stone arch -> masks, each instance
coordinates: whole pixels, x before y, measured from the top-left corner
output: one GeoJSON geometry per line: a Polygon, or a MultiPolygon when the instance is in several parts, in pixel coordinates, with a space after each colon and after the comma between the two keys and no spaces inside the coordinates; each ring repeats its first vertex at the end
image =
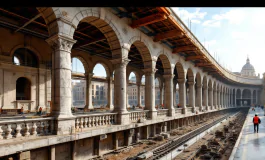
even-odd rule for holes
{"type": "Polygon", "coordinates": [[[44,20],[48,27],[47,28],[50,36],[54,34],[59,32],[59,24],[55,22],[58,17],[63,17],[63,16],[60,11],[59,8],[49,7],[36,7],[36,8],[42,16],[44,20]]]}
{"type": "Polygon", "coordinates": [[[175,66],[176,69],[178,74],[178,78],[181,79],[185,79],[185,72],[183,66],[180,62],[177,62],[175,66]]]}
{"type": "Polygon", "coordinates": [[[214,79],[213,84],[213,90],[215,90],[216,92],[217,88],[217,83],[214,79]]]}
{"type": "Polygon", "coordinates": [[[203,87],[208,86],[208,80],[206,75],[204,75],[203,78],[203,83],[202,81],[203,87]]]}
{"type": "Polygon", "coordinates": [[[136,71],[132,69],[133,70],[129,70],[127,78],[128,81],[129,79],[129,77],[131,73],[135,73],[134,74],[136,77],[136,84],[140,79],[139,80],[140,76],[137,71],[136,71]]]}
{"type": "Polygon", "coordinates": [[[93,66],[91,71],[92,73],[94,69],[97,64],[101,64],[104,68],[106,72],[106,77],[109,77],[110,75],[110,70],[108,66],[107,67],[106,63],[100,60],[98,61],[96,61],[93,66]]]}
{"type": "Polygon", "coordinates": [[[196,74],[195,80],[197,85],[201,85],[202,84],[202,80],[201,75],[198,71],[196,74]]]}
{"type": "Polygon", "coordinates": [[[151,51],[150,47],[149,47],[147,42],[145,40],[141,41],[141,38],[139,36],[135,36],[131,38],[128,43],[130,49],[132,45],[136,45],[135,46],[140,53],[142,58],[144,62],[149,61],[153,60],[152,59],[151,52],[149,51],[151,51]]]}
{"type": "MultiPolygon", "coordinates": [[[[76,59],[80,60],[84,67],[85,71],[85,73],[89,73],[89,68],[88,64],[84,58],[82,56],[78,55],[79,56],[73,56],[72,55],[71,60],[74,58],[78,58],[76,59]]],[[[92,72],[92,71],[91,70],[91,72],[92,72]]]]}
{"type": "Polygon", "coordinates": [[[192,69],[190,68],[188,68],[187,73],[187,80],[192,82],[196,79],[194,79],[194,75],[192,69]]]}
{"type": "Polygon", "coordinates": [[[168,74],[172,74],[170,61],[169,61],[168,57],[164,54],[161,54],[157,57],[160,58],[161,61],[163,66],[164,72],[164,73],[168,74]]]}
{"type": "Polygon", "coordinates": [[[32,46],[24,46],[24,44],[21,44],[17,45],[11,49],[10,53],[10,57],[14,57],[13,56],[16,50],[21,48],[25,48],[31,51],[37,56],[38,60],[39,63],[43,61],[41,60],[43,60],[41,55],[39,51],[32,46]]]}

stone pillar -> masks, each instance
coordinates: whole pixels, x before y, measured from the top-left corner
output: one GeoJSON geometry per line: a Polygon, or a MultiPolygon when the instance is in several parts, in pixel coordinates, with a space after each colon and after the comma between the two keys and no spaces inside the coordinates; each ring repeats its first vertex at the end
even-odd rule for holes
{"type": "Polygon", "coordinates": [[[250,98],[251,100],[250,104],[252,107],[253,101],[253,91],[251,89],[250,92],[251,90],[250,94],[250,98]]]}
{"type": "Polygon", "coordinates": [[[213,108],[213,89],[211,86],[209,89],[209,105],[212,110],[213,108]]]}
{"type": "Polygon", "coordinates": [[[160,91],[160,105],[162,105],[164,100],[164,87],[163,82],[161,82],[160,91]]]}
{"type": "Polygon", "coordinates": [[[169,111],[169,116],[174,116],[175,114],[175,110],[173,106],[173,80],[174,74],[169,74],[167,75],[163,75],[163,76],[165,80],[165,106],[169,111]]]}
{"type": "Polygon", "coordinates": [[[90,73],[86,74],[86,104],[84,110],[87,111],[89,109],[93,109],[92,98],[92,81],[93,73],[90,73]]]}
{"type": "Polygon", "coordinates": [[[203,86],[204,92],[204,98],[203,96],[204,100],[204,104],[202,105],[204,105],[206,110],[209,110],[208,105],[208,86],[207,85],[205,86],[206,85],[203,86]]]}
{"type": "Polygon", "coordinates": [[[176,83],[173,78],[173,106],[176,107],[177,106],[176,101],[176,83]]]}
{"type": "Polygon", "coordinates": [[[113,103],[113,85],[112,87],[113,80],[113,76],[111,73],[111,76],[107,78],[108,80],[108,102],[107,107],[111,110],[115,109],[114,108],[113,103]]]}
{"type": "Polygon", "coordinates": [[[179,101],[180,107],[184,108],[183,109],[183,112],[185,115],[186,111],[186,90],[185,83],[185,79],[178,79],[179,89],[179,101]]]}
{"type": "Polygon", "coordinates": [[[75,121],[71,111],[72,100],[71,87],[71,51],[73,44],[77,41],[70,38],[58,34],[53,36],[46,40],[51,46],[53,50],[52,57],[52,111],[51,116],[54,116],[56,118],[55,129],[56,134],[69,134],[73,132],[75,127],[75,121]]]}
{"type": "Polygon", "coordinates": [[[126,104],[127,91],[126,72],[126,67],[130,60],[126,58],[122,58],[120,59],[116,59],[112,60],[112,63],[115,64],[114,86],[115,91],[114,92],[114,108],[113,112],[117,112],[118,113],[117,120],[116,119],[117,124],[129,124],[129,112],[127,111],[126,104]]]}
{"type": "Polygon", "coordinates": [[[151,119],[155,119],[157,116],[157,111],[155,107],[155,81],[154,77],[156,70],[157,69],[151,68],[147,69],[144,69],[145,75],[145,109],[149,110],[149,116],[151,119]]]}
{"type": "Polygon", "coordinates": [[[141,107],[141,82],[137,82],[137,97],[138,105],[136,106],[141,107]]]}
{"type": "Polygon", "coordinates": [[[200,112],[201,110],[202,112],[202,84],[197,84],[197,98],[196,96],[198,104],[200,112]]]}
{"type": "Polygon", "coordinates": [[[216,100],[217,96],[216,98],[216,88],[214,88],[213,91],[213,104],[215,110],[216,108],[216,104],[217,106],[216,100]]]}
{"type": "Polygon", "coordinates": [[[259,104],[258,97],[258,90],[256,90],[256,104],[259,104]]]}
{"type": "Polygon", "coordinates": [[[49,159],[51,160],[55,160],[55,145],[52,145],[48,148],[50,148],[50,155],[49,159]]]}
{"type": "Polygon", "coordinates": [[[38,88],[37,86],[38,92],[38,108],[36,109],[39,109],[39,107],[45,108],[46,104],[45,103],[45,70],[40,68],[39,67],[38,84],[38,88]]]}
{"type": "Polygon", "coordinates": [[[190,81],[188,82],[189,86],[189,106],[193,108],[193,112],[195,112],[195,90],[194,81],[190,81]]]}
{"type": "Polygon", "coordinates": [[[243,91],[240,90],[241,94],[240,95],[240,104],[239,102],[240,106],[240,108],[243,104],[242,103],[242,95],[243,91]]]}
{"type": "Polygon", "coordinates": [[[236,94],[236,90],[235,88],[235,92],[234,97],[235,95],[234,100],[234,106],[237,107],[237,104],[236,99],[237,101],[236,94]]]}

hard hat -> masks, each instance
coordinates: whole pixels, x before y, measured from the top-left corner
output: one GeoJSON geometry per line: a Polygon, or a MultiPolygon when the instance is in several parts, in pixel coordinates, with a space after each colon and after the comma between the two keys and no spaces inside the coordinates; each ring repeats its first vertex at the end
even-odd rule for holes
{"type": "Polygon", "coordinates": [[[257,116],[257,114],[254,115],[257,116]]]}

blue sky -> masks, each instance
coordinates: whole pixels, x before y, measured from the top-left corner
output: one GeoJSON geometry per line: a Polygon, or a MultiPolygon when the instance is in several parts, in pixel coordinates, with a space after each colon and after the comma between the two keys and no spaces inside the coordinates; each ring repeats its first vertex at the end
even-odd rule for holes
{"type": "MultiPolygon", "coordinates": [[[[215,59],[224,67],[233,72],[240,72],[246,61],[248,55],[250,59],[250,63],[255,67],[256,74],[260,73],[261,77],[265,69],[263,66],[265,56],[265,20],[263,17],[265,14],[265,8],[227,8],[210,8],[206,7],[202,8],[183,8],[171,7],[175,12],[191,30],[198,39],[206,48],[215,59]]],[[[101,65],[97,65],[93,71],[95,75],[102,76],[106,75],[105,68],[101,65]]],[[[82,66],[81,62],[76,64],[74,60],[72,65],[80,71],[82,66]]]]}
{"type": "Polygon", "coordinates": [[[201,8],[180,8],[172,7],[175,12],[191,30],[198,39],[206,48],[210,53],[210,54],[216,58],[221,65],[234,72],[240,72],[243,66],[246,62],[247,55],[250,59],[250,63],[254,66],[257,75],[259,72],[262,75],[265,70],[263,66],[263,62],[265,47],[265,21],[263,17],[265,14],[265,8],[227,8],[207,8],[209,7],[201,8]],[[191,28],[188,22],[188,21],[191,21],[191,28]]]}

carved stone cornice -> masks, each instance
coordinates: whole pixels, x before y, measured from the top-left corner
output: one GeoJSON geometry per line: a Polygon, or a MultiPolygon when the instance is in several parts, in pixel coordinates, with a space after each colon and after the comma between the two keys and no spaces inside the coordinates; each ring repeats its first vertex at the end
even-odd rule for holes
{"type": "Polygon", "coordinates": [[[53,49],[56,51],[60,50],[68,52],[71,52],[72,47],[76,42],[77,41],[68,37],[56,34],[56,35],[53,36],[47,39],[46,40],[46,41],[52,48],[53,49]]]}
{"type": "Polygon", "coordinates": [[[153,74],[154,75],[158,69],[154,68],[145,68],[147,69],[143,69],[143,70],[145,74],[145,76],[151,76],[153,74]]]}
{"type": "Polygon", "coordinates": [[[119,67],[123,67],[127,66],[127,65],[130,61],[130,59],[126,58],[117,58],[119,59],[114,59],[110,60],[112,64],[117,65],[121,66],[119,67]]]}

